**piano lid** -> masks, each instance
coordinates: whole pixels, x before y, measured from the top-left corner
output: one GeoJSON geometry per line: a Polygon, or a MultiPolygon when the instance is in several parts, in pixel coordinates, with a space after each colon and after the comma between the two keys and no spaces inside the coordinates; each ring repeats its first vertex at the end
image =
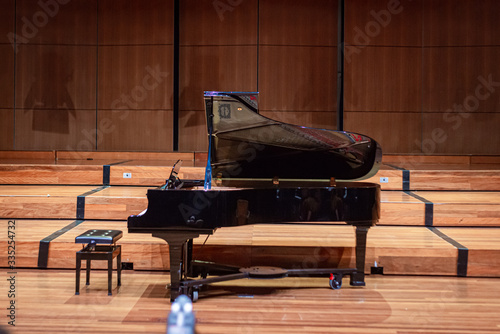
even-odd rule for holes
{"type": "Polygon", "coordinates": [[[209,138],[209,162],[207,166],[207,174],[211,174],[213,178],[246,178],[315,179],[355,180],[368,178],[376,174],[381,162],[382,153],[381,148],[376,141],[364,135],[348,132],[306,127],[279,122],[258,114],[258,92],[220,92],[208,91],[204,93],[207,127],[209,138]]]}

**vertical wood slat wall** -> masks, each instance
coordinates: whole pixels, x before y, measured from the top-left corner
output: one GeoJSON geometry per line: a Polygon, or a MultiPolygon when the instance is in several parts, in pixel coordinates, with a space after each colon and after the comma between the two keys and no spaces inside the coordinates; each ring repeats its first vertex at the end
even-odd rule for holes
{"type": "Polygon", "coordinates": [[[497,130],[500,124],[500,67],[496,65],[500,55],[500,36],[494,32],[500,28],[500,22],[496,14],[500,9],[500,2],[492,0],[469,1],[465,0],[414,1],[358,0],[349,0],[350,9],[346,13],[346,42],[347,46],[346,55],[351,61],[346,60],[346,105],[345,120],[346,128],[370,135],[380,141],[385,153],[450,154],[500,154],[500,134],[497,130]]]}
{"type": "MultiPolygon", "coordinates": [[[[98,0],[1,0],[0,27],[0,149],[55,149],[115,151],[172,151],[173,1],[98,0]],[[18,44],[12,45],[13,33],[18,35],[18,44]]],[[[369,0],[346,0],[345,109],[345,129],[370,135],[380,141],[385,153],[460,154],[500,154],[498,126],[500,122],[500,69],[497,65],[500,54],[499,20],[494,16],[500,10],[500,2],[493,0],[369,0]]],[[[260,91],[261,114],[283,121],[302,125],[336,129],[336,76],[337,0],[254,0],[236,1],[182,0],[180,10],[180,81],[179,150],[184,151],[207,151],[202,96],[204,90],[260,91]]]]}
{"type": "Polygon", "coordinates": [[[48,149],[52,147],[69,148],[77,147],[81,143],[87,143],[89,148],[94,146],[94,137],[85,134],[95,128],[96,110],[96,66],[97,0],[77,1],[61,5],[56,2],[51,6],[41,7],[36,1],[16,1],[16,35],[20,36],[16,45],[15,92],[15,146],[24,149],[48,149]]]}
{"type": "Polygon", "coordinates": [[[274,0],[260,1],[259,16],[259,72],[260,107],[262,114],[277,120],[300,125],[332,129],[336,129],[337,49],[337,14],[338,4],[337,0],[299,1],[274,0]]]}
{"type": "Polygon", "coordinates": [[[14,50],[9,41],[8,32],[14,31],[15,17],[15,10],[14,1],[3,1],[3,6],[0,12],[0,100],[0,150],[8,150],[14,148],[14,58],[14,50]]]}
{"type": "Polygon", "coordinates": [[[203,91],[257,91],[257,50],[258,0],[250,0],[233,2],[236,6],[224,1],[216,2],[212,1],[184,0],[180,3],[180,86],[179,137],[179,151],[207,151],[208,147],[203,96],[203,91]]]}
{"type": "Polygon", "coordinates": [[[173,93],[173,1],[155,0],[142,1],[100,0],[98,15],[99,22],[98,35],[98,84],[97,121],[98,135],[102,135],[102,141],[97,135],[97,149],[103,151],[126,150],[135,151],[171,151],[173,131],[173,93]]]}

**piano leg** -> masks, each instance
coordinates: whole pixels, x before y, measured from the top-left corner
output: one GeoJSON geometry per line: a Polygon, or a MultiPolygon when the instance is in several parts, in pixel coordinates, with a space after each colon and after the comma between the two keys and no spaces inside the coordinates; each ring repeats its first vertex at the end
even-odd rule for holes
{"type": "Polygon", "coordinates": [[[152,233],[152,237],[157,237],[166,241],[169,245],[170,265],[170,273],[171,277],[170,294],[171,301],[174,301],[180,293],[180,283],[183,278],[183,253],[185,244],[191,239],[199,237],[200,232],[182,231],[183,232],[172,231],[167,232],[160,232],[152,233]]]}
{"type": "MultiPolygon", "coordinates": [[[[187,289],[204,284],[248,277],[246,273],[237,273],[234,267],[224,266],[220,266],[204,263],[197,263],[195,260],[192,266],[201,268],[194,269],[195,275],[207,272],[207,268],[216,269],[214,268],[223,269],[229,273],[222,277],[192,281],[186,281],[186,272],[182,266],[189,266],[191,259],[191,252],[188,242],[193,239],[198,237],[202,234],[212,234],[213,230],[203,230],[198,231],[178,231],[158,232],[152,233],[152,236],[165,240],[169,245],[171,285],[170,286],[170,297],[172,302],[182,293],[181,289],[187,289]],[[231,274],[228,272],[235,272],[231,274]]],[[[365,286],[364,275],[366,252],[366,246],[367,234],[370,226],[364,225],[356,225],[356,269],[299,269],[287,271],[290,276],[296,276],[322,274],[335,272],[344,275],[350,274],[350,285],[355,286],[365,286]]]]}
{"type": "Polygon", "coordinates": [[[364,279],[365,275],[364,271],[365,269],[366,247],[367,234],[370,226],[357,225],[356,228],[356,267],[357,271],[355,273],[351,274],[350,285],[355,286],[365,286],[365,282],[364,279]]]}

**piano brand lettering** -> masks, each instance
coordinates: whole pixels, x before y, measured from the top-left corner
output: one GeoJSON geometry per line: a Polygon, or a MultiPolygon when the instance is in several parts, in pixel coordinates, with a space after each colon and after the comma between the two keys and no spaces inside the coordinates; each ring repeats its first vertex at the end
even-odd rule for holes
{"type": "Polygon", "coordinates": [[[218,109],[219,117],[222,118],[228,119],[231,118],[231,109],[230,104],[220,104],[218,109]]]}
{"type": "Polygon", "coordinates": [[[52,18],[58,14],[60,9],[60,5],[64,5],[70,2],[70,0],[39,0],[37,4],[42,9],[35,12],[30,20],[25,15],[21,19],[22,25],[20,31],[22,36],[20,36],[10,31],[7,36],[15,52],[18,53],[18,44],[26,44],[38,34],[39,30],[47,25],[49,21],[49,17],[52,18]]]}

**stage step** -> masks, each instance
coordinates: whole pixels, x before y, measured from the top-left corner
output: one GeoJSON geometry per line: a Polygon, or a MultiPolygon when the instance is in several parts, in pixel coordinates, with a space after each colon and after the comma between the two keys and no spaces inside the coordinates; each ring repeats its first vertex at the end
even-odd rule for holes
{"type": "MultiPolygon", "coordinates": [[[[0,185],[0,217],[15,219],[83,219],[106,220],[126,220],[131,214],[138,214],[147,208],[148,204],[146,196],[147,190],[154,187],[108,186],[78,186],[0,185]]],[[[378,225],[440,226],[495,226],[500,227],[500,192],[448,191],[381,191],[381,218],[378,225]]]]}
{"type": "Polygon", "coordinates": [[[23,218],[58,219],[112,219],[123,220],[132,214],[137,214],[146,209],[148,204],[146,194],[148,187],[90,186],[64,186],[9,185],[0,187],[0,217],[16,219],[23,218]]]}
{"type": "Polygon", "coordinates": [[[382,190],[404,190],[408,191],[429,190],[435,191],[439,190],[472,191],[500,191],[500,164],[437,164],[423,163],[399,164],[383,163],[379,171],[374,177],[364,180],[364,181],[380,184],[382,190]]]}
{"type": "MultiPolygon", "coordinates": [[[[206,162],[206,153],[158,153],[136,152],[54,152],[54,159],[49,159],[51,152],[34,152],[31,160],[29,152],[15,152],[8,154],[4,151],[0,151],[0,184],[9,185],[52,185],[104,185],[161,186],[169,176],[175,162],[182,159],[182,165],[179,176],[182,179],[204,179],[206,162]]],[[[420,157],[384,156],[384,161],[377,175],[365,181],[380,184],[382,190],[402,190],[406,191],[433,190],[500,191],[500,158],[495,156],[489,157],[446,157],[438,156],[420,157]]]]}
{"type": "MultiPolygon", "coordinates": [[[[500,277],[500,228],[450,228],[391,226],[374,226],[368,232],[367,253],[365,272],[405,275],[435,275],[500,277]]],[[[205,236],[195,239],[193,254],[196,259],[221,262],[242,267],[269,265],[290,268],[353,267],[355,242],[354,227],[346,225],[268,224],[262,225],[251,225],[219,229],[206,240],[205,236]]],[[[52,268],[75,269],[75,253],[83,246],[75,243],[75,237],[89,229],[119,229],[125,233],[118,243],[122,245],[122,262],[136,270],[169,270],[169,251],[165,242],[148,234],[131,234],[127,232],[125,221],[114,221],[22,220],[4,220],[0,221],[0,230],[7,231],[8,225],[15,226],[15,233],[12,238],[0,238],[0,267],[9,267],[7,255],[8,240],[14,240],[16,245],[15,264],[17,268],[52,268]]],[[[95,261],[93,268],[105,268],[107,264],[95,261]]]]}
{"type": "MultiPolygon", "coordinates": [[[[71,160],[47,161],[43,160],[35,161],[20,160],[12,161],[0,160],[0,184],[21,185],[136,185],[159,186],[164,184],[177,160],[162,160],[158,161],[152,160],[145,161],[113,160],[71,160]]],[[[183,162],[181,171],[178,176],[182,179],[196,179],[205,175],[205,163],[183,162]],[[197,166],[203,164],[203,167],[197,166]]]]}
{"type": "Polygon", "coordinates": [[[381,218],[378,225],[446,226],[466,227],[469,226],[493,226],[500,227],[500,192],[491,191],[381,191],[381,218]]]}
{"type": "MultiPolygon", "coordinates": [[[[181,179],[203,179],[207,154],[187,153],[101,152],[0,152],[0,229],[6,233],[0,239],[0,266],[8,268],[8,224],[15,224],[16,267],[39,268],[75,268],[75,252],[82,247],[73,241],[77,235],[89,229],[121,229],[125,234],[119,243],[123,245],[123,262],[137,270],[169,270],[168,246],[164,241],[145,234],[127,234],[127,216],[142,212],[148,205],[146,190],[162,185],[170,174],[173,164],[182,158],[181,179]]],[[[384,157],[384,163],[378,174],[367,181],[379,183],[381,187],[381,218],[377,226],[369,230],[365,272],[382,272],[386,274],[472,276],[500,277],[500,159],[496,157],[384,157]]],[[[204,236],[195,240],[194,253],[196,258],[241,266],[266,265],[289,267],[354,267],[354,227],[342,223],[329,225],[297,224],[254,225],[218,229],[206,242],[204,236]]],[[[107,264],[95,262],[97,268],[105,268],[107,264]]]]}

